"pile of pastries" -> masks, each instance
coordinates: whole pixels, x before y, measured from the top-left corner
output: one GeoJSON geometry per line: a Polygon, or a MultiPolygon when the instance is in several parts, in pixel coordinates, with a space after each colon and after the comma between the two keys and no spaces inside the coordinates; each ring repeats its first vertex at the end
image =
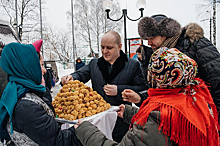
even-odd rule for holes
{"type": "Polygon", "coordinates": [[[57,94],[57,95],[52,102],[52,104],[55,110],[56,117],[61,118],[68,120],[74,120],[91,116],[101,112],[107,110],[111,107],[109,103],[108,103],[95,91],[91,88],[86,85],[84,85],[84,83],[77,80],[73,80],[75,81],[70,81],[62,87],[57,94]]]}

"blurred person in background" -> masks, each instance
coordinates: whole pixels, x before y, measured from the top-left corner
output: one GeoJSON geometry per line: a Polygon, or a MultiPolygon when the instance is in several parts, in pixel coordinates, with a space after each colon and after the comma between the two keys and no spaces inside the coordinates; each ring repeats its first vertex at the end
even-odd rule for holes
{"type": "Polygon", "coordinates": [[[144,76],[146,81],[147,81],[147,70],[149,62],[149,58],[150,58],[153,52],[152,48],[149,47],[144,45],[140,45],[137,49],[136,51],[137,55],[137,57],[138,59],[141,64],[141,66],[142,72],[144,76]]]}
{"type": "Polygon", "coordinates": [[[77,57],[76,62],[76,70],[77,70],[84,66],[85,65],[84,61],[83,63],[80,57],[77,57]]]}

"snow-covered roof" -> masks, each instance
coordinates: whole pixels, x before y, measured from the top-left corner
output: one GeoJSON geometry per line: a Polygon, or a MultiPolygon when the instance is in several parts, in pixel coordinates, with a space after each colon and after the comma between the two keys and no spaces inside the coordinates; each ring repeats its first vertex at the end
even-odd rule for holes
{"type": "Polygon", "coordinates": [[[12,42],[19,42],[19,41],[14,32],[10,26],[9,23],[8,23],[5,21],[0,20],[0,43],[5,45],[12,42]]]}

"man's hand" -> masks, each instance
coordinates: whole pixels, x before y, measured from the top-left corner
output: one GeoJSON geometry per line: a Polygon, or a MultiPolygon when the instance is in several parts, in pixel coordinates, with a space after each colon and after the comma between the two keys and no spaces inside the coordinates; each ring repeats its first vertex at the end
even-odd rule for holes
{"type": "Polygon", "coordinates": [[[124,108],[125,110],[125,106],[126,105],[122,104],[118,107],[120,108],[117,112],[118,116],[122,118],[123,118],[124,108]]]}
{"type": "Polygon", "coordinates": [[[68,83],[68,81],[73,80],[73,79],[72,75],[65,75],[67,76],[63,76],[61,79],[61,83],[64,85],[68,83]]]}
{"type": "Polygon", "coordinates": [[[106,94],[106,95],[115,96],[117,95],[117,86],[116,85],[112,85],[108,84],[104,86],[103,89],[106,94]]]}
{"type": "Polygon", "coordinates": [[[141,102],[141,98],[137,93],[130,89],[125,89],[122,93],[122,97],[124,101],[126,101],[134,103],[140,103],[141,102]]]}

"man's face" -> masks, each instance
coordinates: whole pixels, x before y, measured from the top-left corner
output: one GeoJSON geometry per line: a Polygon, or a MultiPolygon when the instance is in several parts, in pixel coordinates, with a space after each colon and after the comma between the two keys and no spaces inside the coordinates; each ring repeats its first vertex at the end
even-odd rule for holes
{"type": "Polygon", "coordinates": [[[116,44],[116,40],[115,36],[109,33],[108,33],[104,35],[101,41],[101,48],[102,54],[105,60],[109,62],[111,64],[113,64],[118,57],[120,56],[120,52],[122,45],[123,44],[116,44]]]}
{"type": "Polygon", "coordinates": [[[147,39],[148,41],[148,45],[150,45],[153,50],[154,51],[155,51],[162,46],[162,45],[166,39],[166,37],[164,36],[156,36],[152,37],[148,37],[147,39]]]}
{"type": "Polygon", "coordinates": [[[142,54],[138,52],[137,51],[137,56],[138,60],[142,61],[142,54]]]}

